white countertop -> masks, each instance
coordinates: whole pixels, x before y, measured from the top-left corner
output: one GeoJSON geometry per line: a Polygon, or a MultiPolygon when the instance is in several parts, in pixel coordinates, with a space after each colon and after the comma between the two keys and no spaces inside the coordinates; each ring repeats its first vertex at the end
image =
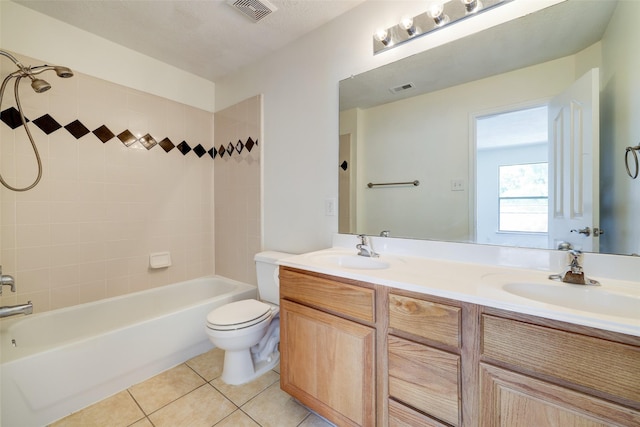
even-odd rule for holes
{"type": "Polygon", "coordinates": [[[280,265],[392,287],[400,289],[482,305],[636,336],[640,336],[640,282],[586,276],[601,282],[601,286],[570,285],[550,280],[548,275],[555,272],[469,263],[392,253],[382,253],[376,260],[389,264],[385,269],[364,269],[341,267],[334,261],[341,257],[356,257],[356,249],[335,247],[328,249],[290,257],[278,261],[280,265]],[[504,289],[504,285],[513,283],[531,285],[536,289],[543,288],[553,294],[557,290],[562,300],[556,305],[517,295],[504,289]],[[597,309],[584,310],[585,304],[595,304],[597,309]],[[624,309],[617,307],[620,296],[624,301],[624,309]]]}

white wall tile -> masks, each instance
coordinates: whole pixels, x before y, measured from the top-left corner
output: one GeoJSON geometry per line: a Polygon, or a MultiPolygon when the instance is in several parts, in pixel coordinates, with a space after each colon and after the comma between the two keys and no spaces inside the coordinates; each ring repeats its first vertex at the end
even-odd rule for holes
{"type": "MultiPolygon", "coordinates": [[[[90,132],[105,124],[115,135],[127,129],[139,137],[149,133],[159,142],[167,136],[176,145],[185,140],[193,149],[198,143],[207,149],[213,146],[213,117],[211,113],[78,73],[71,79],[52,81],[53,90],[37,96],[25,90],[23,104],[30,120],[47,113],[63,126],[77,119],[91,131],[78,140],[63,128],[48,135],[32,124],[31,128],[43,160],[43,178],[35,189],[22,194],[0,189],[0,259],[4,273],[16,275],[18,292],[1,302],[33,299],[36,313],[214,273],[213,250],[213,161],[208,154],[199,159],[193,151],[184,156],[175,148],[167,153],[159,145],[148,150],[138,143],[126,148],[116,136],[104,143],[90,132]],[[173,265],[164,271],[151,271],[148,267],[148,253],[171,250],[173,265]]],[[[0,167],[4,177],[17,184],[30,183],[37,173],[36,163],[28,141],[21,128],[14,130],[0,122],[0,167]]],[[[20,58],[28,63],[41,61],[20,58]]]]}

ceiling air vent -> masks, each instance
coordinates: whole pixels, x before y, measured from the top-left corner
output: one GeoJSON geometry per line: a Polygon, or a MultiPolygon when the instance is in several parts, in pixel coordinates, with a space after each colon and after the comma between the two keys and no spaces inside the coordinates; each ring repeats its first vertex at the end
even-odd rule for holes
{"type": "Polygon", "coordinates": [[[265,0],[227,0],[227,3],[248,17],[254,22],[257,22],[264,18],[271,13],[277,10],[276,6],[265,0]]]}
{"type": "Polygon", "coordinates": [[[395,94],[398,93],[411,89],[415,87],[413,83],[406,83],[401,85],[400,85],[389,89],[391,93],[395,94]]]}

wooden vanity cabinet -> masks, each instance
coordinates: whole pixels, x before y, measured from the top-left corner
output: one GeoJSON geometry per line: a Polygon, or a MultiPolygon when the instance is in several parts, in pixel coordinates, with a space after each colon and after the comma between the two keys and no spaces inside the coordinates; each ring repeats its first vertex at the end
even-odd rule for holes
{"type": "Polygon", "coordinates": [[[376,426],[376,368],[375,289],[370,285],[309,273],[281,267],[280,273],[281,371],[281,388],[311,409],[339,426],[376,426]]]}
{"type": "Polygon", "coordinates": [[[442,427],[484,427],[510,426],[560,427],[640,426],[640,337],[632,336],[443,298],[288,268],[280,267],[281,363],[281,387],[308,407],[339,426],[442,427]]]}
{"type": "Polygon", "coordinates": [[[481,426],[491,427],[499,425],[530,426],[640,426],[640,338],[597,330],[534,317],[486,309],[482,319],[482,341],[480,375],[480,390],[481,426]]]}

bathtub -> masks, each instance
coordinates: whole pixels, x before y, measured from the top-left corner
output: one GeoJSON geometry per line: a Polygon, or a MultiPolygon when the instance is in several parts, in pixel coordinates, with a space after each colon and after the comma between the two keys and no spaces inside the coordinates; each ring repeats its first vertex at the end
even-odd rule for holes
{"type": "Polygon", "coordinates": [[[45,425],[140,382],[212,348],[205,331],[206,314],[214,308],[229,302],[257,297],[257,287],[217,276],[212,276],[187,281],[153,289],[43,313],[2,319],[0,323],[0,403],[0,424],[4,427],[24,427],[45,425]]]}

